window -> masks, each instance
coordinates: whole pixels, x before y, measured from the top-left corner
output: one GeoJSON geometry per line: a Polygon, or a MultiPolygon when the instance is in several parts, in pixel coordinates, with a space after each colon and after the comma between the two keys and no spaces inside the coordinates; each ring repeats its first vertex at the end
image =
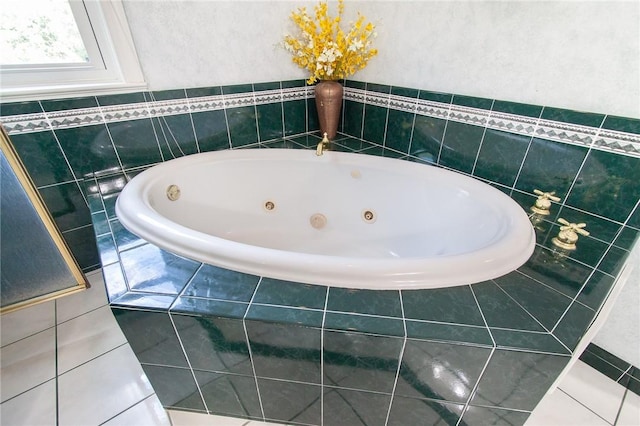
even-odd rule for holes
{"type": "Polygon", "coordinates": [[[1,75],[0,94],[3,102],[9,101],[46,98],[132,90],[141,90],[146,88],[122,5],[120,1],[70,0],[4,0],[0,13],[0,69],[1,75]]]}

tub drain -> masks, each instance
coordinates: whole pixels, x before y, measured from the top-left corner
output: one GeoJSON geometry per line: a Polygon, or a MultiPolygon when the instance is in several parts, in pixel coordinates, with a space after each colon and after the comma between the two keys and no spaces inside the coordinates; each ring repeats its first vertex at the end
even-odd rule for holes
{"type": "Polygon", "coordinates": [[[326,225],[327,221],[326,217],[322,214],[318,213],[314,214],[310,217],[310,223],[312,227],[316,229],[320,229],[324,227],[326,225]]]}
{"type": "Polygon", "coordinates": [[[362,214],[362,218],[365,222],[370,223],[374,223],[376,220],[376,216],[373,210],[363,210],[362,214]]]}
{"type": "Polygon", "coordinates": [[[266,201],[264,204],[264,206],[265,210],[269,211],[273,211],[275,208],[275,203],[271,201],[266,201]]]}

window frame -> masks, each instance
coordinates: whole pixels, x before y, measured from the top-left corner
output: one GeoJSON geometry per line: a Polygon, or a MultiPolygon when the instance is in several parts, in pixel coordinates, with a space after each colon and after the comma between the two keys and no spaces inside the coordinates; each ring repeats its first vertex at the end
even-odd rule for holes
{"type": "Polygon", "coordinates": [[[89,63],[70,63],[0,66],[0,102],[7,102],[99,94],[117,93],[146,90],[147,86],[138,58],[121,0],[68,0],[89,56],[89,63]]]}

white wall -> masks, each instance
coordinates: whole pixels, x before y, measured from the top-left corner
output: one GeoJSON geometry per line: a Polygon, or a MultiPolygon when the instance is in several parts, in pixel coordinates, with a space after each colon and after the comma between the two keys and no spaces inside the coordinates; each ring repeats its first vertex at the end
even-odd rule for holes
{"type": "MultiPolygon", "coordinates": [[[[640,118],[640,2],[540,1],[347,1],[346,22],[359,11],[378,24],[377,46],[381,53],[355,79],[401,86],[640,118]]],[[[285,32],[293,30],[288,19],[290,11],[304,4],[311,11],[316,1],[158,1],[124,0],[125,9],[144,72],[151,90],[273,81],[306,78],[306,74],[291,64],[289,55],[278,46],[285,32]]],[[[640,348],[638,301],[640,297],[640,260],[635,255],[636,271],[625,288],[610,319],[596,338],[597,344],[639,367],[640,355],[634,348],[640,348]]]]}
{"type": "MultiPolygon", "coordinates": [[[[543,1],[368,1],[347,1],[347,19],[359,10],[370,20],[378,24],[377,46],[381,53],[355,79],[403,86],[640,118],[640,2],[543,1]]],[[[304,4],[311,11],[316,3],[307,1],[160,1],[123,0],[145,75],[152,90],[281,80],[305,77],[303,72],[290,63],[289,55],[277,46],[286,32],[293,30],[288,17],[291,10],[304,4]]]]}

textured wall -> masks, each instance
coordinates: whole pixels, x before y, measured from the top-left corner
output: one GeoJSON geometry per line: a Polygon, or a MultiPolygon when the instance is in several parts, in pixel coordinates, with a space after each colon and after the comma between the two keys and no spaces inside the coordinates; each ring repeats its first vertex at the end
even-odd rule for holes
{"type": "MultiPolygon", "coordinates": [[[[381,1],[347,1],[345,22],[358,11],[378,24],[377,46],[381,52],[368,67],[355,76],[358,80],[461,94],[640,118],[640,80],[640,4],[636,2],[569,2],[381,1]]],[[[311,9],[315,3],[303,0],[270,2],[258,1],[164,1],[160,2],[123,0],[144,72],[152,90],[303,78],[304,73],[291,64],[287,53],[277,47],[283,35],[292,29],[287,18],[291,10],[301,5],[311,9]]]]}

